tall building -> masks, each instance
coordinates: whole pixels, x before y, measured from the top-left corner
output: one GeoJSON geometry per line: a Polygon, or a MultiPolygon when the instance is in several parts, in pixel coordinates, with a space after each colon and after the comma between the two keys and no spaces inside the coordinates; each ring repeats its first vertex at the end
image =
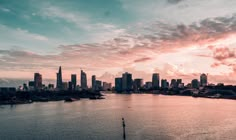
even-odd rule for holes
{"type": "Polygon", "coordinates": [[[74,90],[76,89],[77,83],[77,75],[76,74],[72,74],[71,77],[71,89],[74,90]]]}
{"type": "Polygon", "coordinates": [[[191,83],[193,89],[194,88],[199,88],[199,81],[197,79],[193,79],[191,83]]]}
{"type": "Polygon", "coordinates": [[[56,88],[61,90],[63,87],[62,74],[62,70],[60,65],[59,70],[57,74],[57,83],[56,88]]]}
{"type": "Polygon", "coordinates": [[[96,86],[95,90],[99,91],[102,90],[102,81],[98,80],[96,80],[96,86]]]}
{"type": "Polygon", "coordinates": [[[177,83],[176,79],[172,79],[171,82],[171,88],[177,88],[177,83]]]}
{"type": "Polygon", "coordinates": [[[39,73],[35,73],[34,76],[34,86],[35,90],[37,90],[42,89],[42,85],[43,87],[42,82],[42,75],[39,73]]]}
{"type": "Polygon", "coordinates": [[[142,89],[143,83],[143,79],[134,79],[133,86],[134,91],[139,91],[140,89],[141,87],[142,89]]]}
{"type": "Polygon", "coordinates": [[[152,88],[155,89],[159,89],[160,87],[160,78],[158,73],[154,73],[152,76],[152,88]]]}
{"type": "Polygon", "coordinates": [[[162,79],[161,82],[161,88],[164,89],[168,88],[168,83],[166,79],[162,79]]]}
{"type": "Polygon", "coordinates": [[[200,86],[207,86],[208,81],[207,80],[207,75],[203,73],[203,74],[200,75],[200,86]]]}
{"type": "Polygon", "coordinates": [[[127,72],[123,74],[122,75],[122,91],[129,92],[132,90],[132,85],[133,83],[132,78],[132,74],[131,74],[127,72]]]}
{"type": "Polygon", "coordinates": [[[87,78],[86,74],[82,69],[81,72],[81,88],[83,89],[87,89],[88,85],[87,87],[87,78]]]}
{"type": "Polygon", "coordinates": [[[115,91],[118,92],[122,92],[122,78],[121,77],[119,78],[115,78],[115,91]]]}
{"type": "Polygon", "coordinates": [[[92,77],[92,89],[95,90],[96,88],[96,76],[94,74],[92,77]]]}

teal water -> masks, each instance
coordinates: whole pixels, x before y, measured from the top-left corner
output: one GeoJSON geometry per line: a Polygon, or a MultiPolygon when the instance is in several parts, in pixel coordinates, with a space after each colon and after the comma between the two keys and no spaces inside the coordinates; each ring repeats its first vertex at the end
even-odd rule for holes
{"type": "Polygon", "coordinates": [[[127,95],[106,94],[106,100],[82,100],[70,103],[59,102],[37,103],[21,105],[11,106],[10,105],[0,106],[0,140],[58,140],[62,139],[95,140],[122,140],[122,123],[121,118],[124,117],[126,122],[126,126],[127,140],[154,140],[158,139],[165,140],[183,140],[196,139],[203,140],[230,139],[234,140],[236,137],[236,101],[232,100],[214,99],[196,98],[180,96],[168,96],[145,94],[137,95],[139,94],[127,95]]]}

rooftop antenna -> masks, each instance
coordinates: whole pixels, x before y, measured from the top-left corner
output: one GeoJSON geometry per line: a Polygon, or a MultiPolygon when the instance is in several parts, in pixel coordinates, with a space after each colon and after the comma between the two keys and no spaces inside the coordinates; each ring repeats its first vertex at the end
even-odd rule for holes
{"type": "Polygon", "coordinates": [[[123,139],[126,140],[126,136],[125,127],[125,125],[126,127],[124,118],[122,118],[122,122],[123,132],[123,139]]]}

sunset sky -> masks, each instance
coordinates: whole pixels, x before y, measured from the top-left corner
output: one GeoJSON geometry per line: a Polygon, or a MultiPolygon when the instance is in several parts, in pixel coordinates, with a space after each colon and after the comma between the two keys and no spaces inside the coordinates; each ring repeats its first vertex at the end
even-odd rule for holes
{"type": "Polygon", "coordinates": [[[145,82],[151,80],[151,75],[155,72],[160,73],[161,78],[169,79],[176,78],[182,78],[185,83],[189,82],[195,78],[199,79],[200,73],[209,73],[209,83],[214,83],[223,82],[227,84],[236,84],[236,0],[10,0],[0,0],[0,78],[5,79],[32,79],[35,72],[41,73],[44,79],[56,79],[56,73],[59,66],[62,66],[64,80],[69,79],[71,73],[80,74],[80,69],[84,70],[89,78],[94,74],[101,80],[110,82],[114,82],[114,77],[119,76],[124,72],[128,72],[133,73],[133,78],[144,78],[145,82]]]}

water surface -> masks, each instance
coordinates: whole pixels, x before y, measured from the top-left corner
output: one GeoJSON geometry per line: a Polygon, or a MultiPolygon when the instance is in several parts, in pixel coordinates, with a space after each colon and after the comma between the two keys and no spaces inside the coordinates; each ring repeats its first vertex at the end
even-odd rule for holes
{"type": "Polygon", "coordinates": [[[63,139],[96,140],[122,140],[122,125],[121,118],[124,117],[126,122],[126,126],[127,140],[153,140],[157,139],[168,140],[197,139],[201,140],[204,139],[210,140],[221,139],[230,139],[234,140],[236,137],[236,101],[232,100],[196,98],[180,96],[169,96],[145,94],[122,95],[112,94],[107,94],[106,99],[104,100],[82,100],[70,103],[59,102],[37,103],[12,106],[0,106],[0,140],[22,140],[29,139],[40,140],[44,139],[57,140],[63,139]]]}

